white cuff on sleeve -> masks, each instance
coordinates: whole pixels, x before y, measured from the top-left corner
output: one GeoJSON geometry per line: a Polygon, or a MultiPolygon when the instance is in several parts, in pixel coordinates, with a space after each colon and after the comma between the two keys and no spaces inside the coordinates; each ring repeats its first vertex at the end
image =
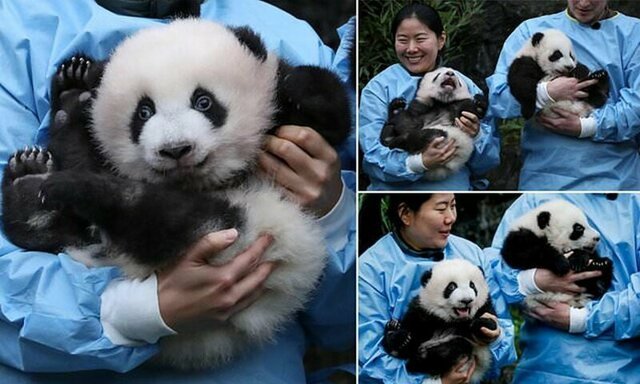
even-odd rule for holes
{"type": "Polygon", "coordinates": [[[538,293],[544,293],[536,284],[534,279],[537,269],[532,269],[524,270],[518,273],[517,277],[518,285],[518,289],[521,294],[525,296],[538,293]]]}
{"type": "Polygon", "coordinates": [[[580,118],[581,128],[581,132],[579,136],[579,138],[589,138],[594,136],[596,132],[596,119],[593,117],[587,117],[585,118],[580,118]]]}
{"type": "Polygon", "coordinates": [[[422,153],[418,153],[413,155],[408,156],[405,162],[406,167],[409,172],[413,173],[417,173],[421,174],[427,171],[427,169],[424,165],[422,161],[422,153]]]}
{"type": "Polygon", "coordinates": [[[569,333],[583,333],[586,331],[588,311],[587,307],[579,308],[570,307],[570,316],[569,333]]]}
{"type": "Polygon", "coordinates": [[[177,333],[166,325],[160,315],[157,290],[157,276],[153,274],[143,280],[116,279],[109,284],[101,296],[101,321],[105,335],[114,345],[134,346],[146,343],[155,343],[161,337],[177,333]]]}
{"type": "Polygon", "coordinates": [[[436,378],[426,377],[422,382],[422,384],[442,384],[441,378],[437,377],[436,378]]]}
{"type": "Polygon", "coordinates": [[[355,208],[355,196],[354,192],[347,188],[343,181],[341,195],[338,201],[330,211],[322,217],[317,220],[323,231],[327,244],[331,249],[336,250],[344,249],[348,241],[349,232],[351,221],[354,216],[355,208]]]}
{"type": "Polygon", "coordinates": [[[548,82],[538,82],[536,90],[536,109],[541,109],[545,107],[548,103],[556,102],[549,95],[547,90],[547,86],[548,82]]]}

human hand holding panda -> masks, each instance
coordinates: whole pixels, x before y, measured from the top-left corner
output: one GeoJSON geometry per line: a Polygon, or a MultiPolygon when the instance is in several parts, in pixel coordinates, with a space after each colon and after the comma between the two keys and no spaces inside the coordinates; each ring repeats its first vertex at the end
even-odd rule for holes
{"type": "Polygon", "coordinates": [[[407,371],[418,373],[423,373],[441,377],[451,371],[453,367],[464,361],[471,359],[475,361],[476,367],[471,380],[478,383],[491,365],[491,354],[487,345],[498,337],[500,333],[484,276],[478,267],[463,259],[455,259],[438,262],[422,276],[420,292],[412,300],[407,311],[400,321],[392,320],[386,326],[382,344],[386,352],[393,356],[406,360],[407,371]]]}
{"type": "Polygon", "coordinates": [[[487,106],[486,98],[482,95],[471,95],[465,83],[451,68],[441,67],[425,74],[420,81],[415,98],[405,110],[406,102],[402,99],[394,99],[389,103],[388,118],[381,132],[380,142],[390,148],[398,148],[413,154],[421,153],[423,165],[428,169],[424,177],[429,180],[441,180],[458,171],[469,159],[473,150],[473,139],[479,131],[479,119],[484,117],[487,106]]]}
{"type": "Polygon", "coordinates": [[[511,93],[521,105],[522,116],[527,119],[535,116],[538,99],[550,99],[541,111],[539,119],[545,126],[558,132],[575,136],[579,136],[579,118],[588,116],[594,108],[598,108],[604,105],[607,99],[609,90],[608,74],[603,70],[590,72],[588,68],[576,61],[571,41],[563,32],[555,29],[548,29],[541,32],[536,32],[518,52],[510,65],[507,80],[511,93]],[[545,82],[547,96],[540,96],[539,86],[545,82]]]}
{"type": "Polygon", "coordinates": [[[584,307],[587,301],[601,296],[610,288],[612,277],[612,263],[610,259],[600,257],[595,250],[600,235],[589,225],[586,217],[580,209],[567,201],[559,199],[549,201],[525,213],[512,224],[502,247],[501,254],[504,262],[513,268],[523,270],[537,268],[535,280],[544,293],[528,295],[524,304],[531,308],[539,306],[544,302],[563,302],[577,308],[584,307]]]}

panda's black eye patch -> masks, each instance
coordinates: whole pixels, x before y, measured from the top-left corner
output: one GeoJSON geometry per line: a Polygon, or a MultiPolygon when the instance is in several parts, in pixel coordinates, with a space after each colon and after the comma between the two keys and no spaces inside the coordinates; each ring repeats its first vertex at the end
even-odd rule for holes
{"type": "Polygon", "coordinates": [[[583,225],[576,223],[573,226],[573,230],[569,237],[573,241],[577,240],[583,236],[585,229],[583,225]]]}
{"type": "Polygon", "coordinates": [[[191,97],[191,107],[196,110],[204,114],[211,122],[214,127],[219,127],[225,124],[227,116],[227,109],[217,100],[213,94],[204,88],[198,87],[193,93],[191,97]]]}
{"type": "Polygon", "coordinates": [[[445,289],[443,294],[445,299],[449,298],[453,292],[454,291],[456,290],[458,286],[457,285],[455,282],[450,282],[445,289]]]}
{"type": "Polygon", "coordinates": [[[156,112],[154,103],[152,99],[147,96],[143,96],[140,100],[137,105],[132,118],[130,128],[131,134],[131,138],[134,143],[138,143],[140,134],[141,134],[144,125],[156,112]]]}
{"type": "Polygon", "coordinates": [[[469,287],[470,285],[470,287],[475,293],[477,296],[477,289],[473,281],[470,281],[469,287]]]}
{"type": "Polygon", "coordinates": [[[432,81],[434,84],[440,75],[440,73],[438,73],[433,79],[432,81]]]}
{"type": "Polygon", "coordinates": [[[573,53],[570,53],[570,56],[571,60],[575,61],[575,58],[573,53]]]}
{"type": "Polygon", "coordinates": [[[549,56],[549,61],[554,62],[562,58],[563,56],[563,55],[559,50],[555,50],[552,55],[549,56]]]}

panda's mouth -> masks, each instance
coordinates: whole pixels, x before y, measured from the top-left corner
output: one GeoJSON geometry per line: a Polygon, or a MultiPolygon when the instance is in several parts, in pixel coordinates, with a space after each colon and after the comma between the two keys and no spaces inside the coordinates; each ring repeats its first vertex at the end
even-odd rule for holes
{"type": "Polygon", "coordinates": [[[470,317],[470,313],[471,311],[470,307],[461,307],[459,308],[454,308],[454,313],[460,318],[466,318],[470,317]]]}
{"type": "Polygon", "coordinates": [[[443,80],[441,84],[441,88],[445,88],[456,89],[457,85],[455,79],[452,77],[447,77],[447,78],[443,80]]]}

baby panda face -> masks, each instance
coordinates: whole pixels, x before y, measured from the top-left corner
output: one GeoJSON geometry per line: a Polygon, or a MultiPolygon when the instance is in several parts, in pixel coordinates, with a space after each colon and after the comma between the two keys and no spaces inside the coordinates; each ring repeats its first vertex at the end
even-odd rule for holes
{"type": "Polygon", "coordinates": [[[431,271],[426,272],[422,279],[422,288],[419,293],[420,305],[427,311],[446,321],[459,321],[468,320],[474,317],[479,308],[483,306],[488,300],[488,287],[481,271],[478,267],[463,259],[455,259],[453,260],[444,260],[435,264],[431,271]]]}
{"type": "Polygon", "coordinates": [[[515,225],[531,230],[539,237],[545,236],[552,247],[564,254],[575,249],[580,249],[592,252],[599,241],[599,233],[591,227],[590,227],[584,214],[578,207],[564,200],[552,200],[541,205],[523,216],[515,225]]]}
{"type": "Polygon", "coordinates": [[[259,150],[265,131],[271,128],[275,105],[277,58],[267,52],[258,36],[246,29],[233,30],[209,21],[188,19],[175,21],[164,26],[142,30],[129,38],[117,47],[107,64],[92,109],[93,135],[105,157],[119,173],[135,179],[153,181],[197,182],[206,186],[222,185],[251,166],[259,150]]]}
{"type": "Polygon", "coordinates": [[[571,40],[561,31],[554,29],[548,29],[544,31],[536,33],[532,36],[530,43],[534,58],[543,71],[548,76],[555,77],[563,75],[567,75],[575,68],[577,63],[573,49],[571,40]]]}
{"type": "Polygon", "coordinates": [[[444,103],[449,103],[455,101],[471,98],[467,85],[456,73],[453,69],[445,67],[441,67],[425,74],[420,83],[416,96],[418,100],[427,103],[431,100],[437,100],[444,103]]]}

